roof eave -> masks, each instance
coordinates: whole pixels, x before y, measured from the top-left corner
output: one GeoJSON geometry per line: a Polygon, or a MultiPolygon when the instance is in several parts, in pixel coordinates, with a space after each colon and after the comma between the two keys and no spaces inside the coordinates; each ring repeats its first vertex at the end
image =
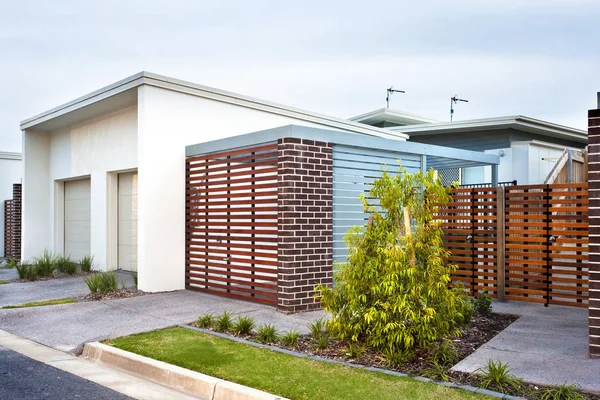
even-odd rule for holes
{"type": "Polygon", "coordinates": [[[130,89],[143,85],[147,85],[212,99],[242,106],[294,117],[303,120],[339,129],[347,130],[373,136],[388,138],[408,140],[409,135],[401,132],[391,132],[381,128],[373,127],[356,122],[315,113],[221,90],[156,74],[143,71],[81,97],[37,115],[21,121],[21,130],[28,129],[47,121],[92,104],[130,89]]]}

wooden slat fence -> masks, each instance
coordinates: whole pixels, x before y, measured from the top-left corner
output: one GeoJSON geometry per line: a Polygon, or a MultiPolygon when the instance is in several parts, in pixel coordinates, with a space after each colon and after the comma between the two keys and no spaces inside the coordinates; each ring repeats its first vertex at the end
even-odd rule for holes
{"type": "Polygon", "coordinates": [[[492,296],[503,299],[581,307],[588,307],[588,192],[586,183],[564,184],[508,186],[504,188],[459,188],[452,191],[452,202],[441,205],[439,214],[436,218],[441,221],[444,234],[444,245],[451,255],[448,261],[458,266],[458,270],[452,275],[452,282],[461,284],[474,296],[485,290],[492,296]]]}
{"type": "Polygon", "coordinates": [[[188,158],[186,162],[186,288],[273,305],[277,305],[277,211],[278,207],[277,188],[277,143],[244,149],[188,158]]]}
{"type": "Polygon", "coordinates": [[[539,303],[587,307],[588,279],[587,261],[588,257],[588,195],[586,182],[573,184],[561,184],[518,186],[506,188],[506,298],[539,303]]]}
{"type": "Polygon", "coordinates": [[[4,203],[4,255],[2,256],[9,258],[13,257],[12,251],[13,245],[13,234],[12,230],[13,226],[13,200],[5,200],[4,203]]]}
{"type": "Polygon", "coordinates": [[[497,297],[497,251],[498,247],[497,234],[497,187],[481,187],[479,188],[461,188],[453,189],[452,195],[453,201],[440,206],[440,211],[436,218],[441,222],[441,226],[444,233],[443,239],[445,247],[451,254],[449,263],[457,265],[458,269],[452,274],[452,284],[461,283],[473,296],[486,291],[491,297],[497,297]]]}

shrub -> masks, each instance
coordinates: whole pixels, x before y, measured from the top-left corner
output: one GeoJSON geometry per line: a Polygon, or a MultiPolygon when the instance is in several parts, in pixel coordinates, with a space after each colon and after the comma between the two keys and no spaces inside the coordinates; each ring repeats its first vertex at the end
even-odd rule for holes
{"type": "Polygon", "coordinates": [[[460,355],[458,351],[454,345],[451,340],[446,339],[441,342],[437,342],[432,345],[430,350],[431,358],[432,360],[441,364],[442,365],[454,364],[459,359],[460,355]]]}
{"type": "Polygon", "coordinates": [[[277,330],[275,326],[270,324],[263,324],[258,328],[257,333],[257,338],[260,342],[265,343],[272,343],[276,342],[278,337],[277,330]]]}
{"type": "Polygon", "coordinates": [[[36,270],[32,264],[25,262],[24,262],[19,265],[16,265],[16,267],[19,279],[32,280],[34,280],[38,278],[37,270],[36,270]]]}
{"type": "Polygon", "coordinates": [[[336,264],[335,285],[331,287],[320,285],[315,289],[320,292],[322,306],[333,315],[326,326],[342,340],[363,341],[370,347],[397,353],[412,349],[417,346],[425,347],[447,334],[460,334],[458,327],[467,321],[463,311],[468,310],[462,290],[448,290],[450,275],[457,267],[446,263],[449,253],[443,248],[442,233],[438,222],[432,218],[438,211],[438,204],[450,201],[450,196],[433,170],[425,174],[420,173],[408,174],[401,166],[397,175],[391,175],[384,170],[381,177],[373,183],[368,198],[361,194],[364,210],[371,215],[366,225],[351,228],[344,239],[350,251],[346,263],[336,264]],[[378,203],[377,208],[369,203],[378,203]]]}
{"type": "Polygon", "coordinates": [[[500,361],[495,362],[489,359],[486,368],[479,368],[474,372],[477,373],[482,374],[481,386],[486,389],[493,386],[502,391],[510,386],[516,389],[520,388],[520,381],[517,377],[510,373],[511,369],[508,367],[508,363],[503,363],[500,361]]]}
{"type": "Polygon", "coordinates": [[[77,269],[77,264],[73,261],[71,260],[70,256],[56,256],[55,261],[56,269],[62,273],[68,274],[71,275],[76,273],[77,269]]]}
{"type": "Polygon", "coordinates": [[[388,366],[393,367],[399,366],[409,361],[414,358],[414,353],[410,350],[399,351],[395,351],[387,349],[382,354],[385,362],[388,366]]]}
{"type": "Polygon", "coordinates": [[[212,327],[214,325],[215,321],[215,317],[210,312],[199,317],[196,323],[198,327],[207,329],[212,327]]]}
{"type": "Polygon", "coordinates": [[[215,330],[216,330],[220,332],[225,332],[231,329],[233,325],[233,314],[230,312],[224,311],[216,320],[215,326],[215,330]]]}
{"type": "Polygon", "coordinates": [[[582,394],[578,393],[578,388],[577,384],[570,384],[570,385],[565,382],[561,386],[554,388],[546,389],[543,394],[541,398],[543,400],[585,400],[585,398],[582,394]]]}
{"type": "Polygon", "coordinates": [[[474,305],[475,311],[483,315],[489,315],[492,310],[492,299],[487,293],[487,291],[483,291],[483,293],[478,296],[474,298],[474,305]]]}
{"type": "Polygon", "coordinates": [[[88,273],[92,271],[94,266],[93,264],[93,260],[94,256],[86,255],[81,259],[79,264],[80,264],[82,272],[88,272],[88,273]]]}
{"type": "Polygon", "coordinates": [[[118,292],[118,282],[116,277],[113,272],[100,272],[102,273],[97,273],[88,277],[84,278],[84,280],[88,287],[91,293],[97,293],[106,294],[110,292],[118,292]]]}
{"type": "Polygon", "coordinates": [[[355,344],[349,344],[345,354],[350,358],[353,359],[360,359],[364,353],[365,352],[365,348],[363,346],[355,344]]]}
{"type": "Polygon", "coordinates": [[[423,376],[428,377],[426,378],[441,380],[445,382],[449,381],[449,374],[448,376],[449,367],[442,363],[441,364],[436,360],[431,360],[427,362],[428,367],[423,371],[423,376]]]}
{"type": "Polygon", "coordinates": [[[327,331],[326,322],[322,317],[314,322],[308,324],[308,328],[309,328],[314,339],[317,339],[322,336],[327,334],[327,331]]]}
{"type": "Polygon", "coordinates": [[[248,316],[243,317],[239,316],[236,321],[233,325],[233,331],[238,334],[245,335],[249,334],[254,328],[256,324],[253,318],[248,316]]]}
{"type": "Polygon", "coordinates": [[[300,337],[300,333],[298,331],[294,330],[290,330],[284,334],[279,338],[280,343],[287,346],[295,346],[298,342],[300,337]]]}
{"type": "Polygon", "coordinates": [[[14,268],[19,264],[19,260],[14,258],[9,258],[6,262],[5,266],[2,268],[6,269],[10,269],[14,268]]]}
{"type": "Polygon", "coordinates": [[[35,257],[33,261],[33,267],[36,271],[36,275],[43,277],[51,276],[53,272],[57,267],[57,257],[47,250],[44,250],[43,255],[39,257],[35,257]]]}

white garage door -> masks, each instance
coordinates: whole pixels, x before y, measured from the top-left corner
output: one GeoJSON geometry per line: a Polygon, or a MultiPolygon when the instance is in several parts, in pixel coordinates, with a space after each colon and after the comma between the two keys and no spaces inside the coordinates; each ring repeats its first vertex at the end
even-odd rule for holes
{"type": "Polygon", "coordinates": [[[90,178],[65,182],[64,186],[65,196],[65,208],[64,213],[65,217],[64,238],[65,246],[64,251],[65,255],[70,255],[73,259],[78,260],[87,255],[90,255],[90,245],[91,219],[90,202],[91,198],[90,191],[90,178]]]}
{"type": "Polygon", "coordinates": [[[118,204],[118,268],[130,271],[137,271],[137,247],[138,203],[137,180],[137,172],[127,173],[119,174],[118,193],[119,197],[118,204]]]}

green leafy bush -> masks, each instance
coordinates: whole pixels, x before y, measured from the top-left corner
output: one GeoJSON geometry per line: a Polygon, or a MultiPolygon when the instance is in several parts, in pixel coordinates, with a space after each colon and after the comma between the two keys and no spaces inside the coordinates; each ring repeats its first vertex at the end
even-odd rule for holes
{"type": "Polygon", "coordinates": [[[37,271],[33,264],[31,264],[27,262],[24,262],[19,265],[16,265],[17,272],[19,279],[32,280],[36,280],[38,277],[37,271]]]}
{"type": "Polygon", "coordinates": [[[231,312],[225,311],[216,319],[215,327],[215,331],[216,330],[220,332],[225,332],[231,329],[233,325],[233,315],[231,312]]]}
{"type": "Polygon", "coordinates": [[[249,334],[254,329],[255,325],[255,321],[252,317],[246,316],[239,316],[233,325],[233,331],[238,334],[245,335],[249,334]]]}
{"type": "Polygon", "coordinates": [[[33,258],[33,268],[36,270],[36,274],[40,277],[46,277],[51,276],[53,272],[57,267],[57,257],[47,250],[44,250],[43,256],[33,258]]]}
{"type": "Polygon", "coordinates": [[[77,269],[77,265],[75,262],[71,260],[70,256],[57,256],[55,259],[55,263],[56,269],[62,273],[63,273],[71,275],[76,273],[77,269]]]}
{"type": "Polygon", "coordinates": [[[86,255],[79,262],[82,272],[86,272],[88,273],[92,271],[94,266],[93,261],[94,256],[86,255]]]}
{"type": "Polygon", "coordinates": [[[277,329],[274,325],[268,324],[264,324],[258,327],[257,334],[257,338],[260,342],[265,343],[273,343],[277,341],[278,337],[277,329]]]}
{"type": "Polygon", "coordinates": [[[423,372],[423,376],[432,379],[440,380],[446,382],[450,378],[448,374],[449,368],[448,366],[435,360],[431,360],[427,362],[427,368],[423,372]]]}
{"type": "Polygon", "coordinates": [[[199,317],[196,323],[198,327],[207,329],[212,327],[214,325],[215,321],[215,317],[210,312],[199,317]]]}
{"type": "Polygon", "coordinates": [[[490,387],[496,388],[503,391],[509,386],[517,390],[520,386],[521,381],[517,377],[510,373],[511,369],[508,367],[508,363],[503,363],[500,361],[494,362],[493,360],[489,360],[485,368],[480,368],[475,371],[476,374],[481,374],[482,376],[481,386],[486,389],[490,387]]]}
{"type": "Polygon", "coordinates": [[[327,324],[328,328],[342,340],[363,341],[367,345],[392,354],[410,350],[418,346],[425,347],[442,337],[451,334],[459,335],[459,326],[466,322],[470,306],[461,288],[449,289],[450,275],[457,267],[446,263],[449,253],[443,248],[442,233],[438,222],[433,217],[438,211],[438,204],[450,201],[450,196],[433,170],[425,174],[419,173],[409,174],[401,166],[398,174],[391,175],[386,171],[373,183],[368,198],[361,194],[364,210],[371,215],[368,224],[351,228],[344,239],[350,251],[347,262],[336,265],[335,284],[331,287],[320,285],[315,289],[320,291],[322,306],[333,315],[327,324]]]}
{"type": "Polygon", "coordinates": [[[451,340],[446,339],[441,342],[437,342],[433,344],[430,349],[431,359],[443,365],[454,364],[460,358],[460,354],[454,345],[451,340]]]}
{"type": "Polygon", "coordinates": [[[309,328],[313,337],[313,338],[317,339],[322,336],[327,334],[326,320],[324,318],[320,318],[314,322],[308,324],[308,328],[309,328]]]}
{"type": "Polygon", "coordinates": [[[360,345],[354,344],[350,343],[352,344],[349,344],[346,350],[346,356],[347,356],[352,359],[360,359],[364,353],[365,351],[365,347],[360,345]]]}
{"type": "Polygon", "coordinates": [[[19,263],[19,260],[14,258],[8,258],[5,265],[3,268],[6,269],[12,269],[16,267],[19,263]]]}
{"type": "Polygon", "coordinates": [[[118,282],[116,277],[113,272],[100,272],[102,273],[97,273],[88,277],[84,278],[84,280],[88,287],[91,293],[98,293],[105,294],[118,291],[118,282]]]}
{"type": "Polygon", "coordinates": [[[485,290],[483,293],[474,298],[474,305],[475,311],[483,315],[487,315],[491,314],[492,310],[492,299],[485,290]]]}
{"type": "Polygon", "coordinates": [[[279,338],[280,343],[287,346],[295,346],[298,342],[300,337],[300,333],[298,331],[294,330],[290,330],[284,334],[279,338]]]}
{"type": "Polygon", "coordinates": [[[541,398],[543,400],[585,400],[585,397],[581,393],[577,393],[579,388],[577,384],[567,384],[565,381],[561,386],[554,388],[546,389],[543,394],[541,398]]]}

